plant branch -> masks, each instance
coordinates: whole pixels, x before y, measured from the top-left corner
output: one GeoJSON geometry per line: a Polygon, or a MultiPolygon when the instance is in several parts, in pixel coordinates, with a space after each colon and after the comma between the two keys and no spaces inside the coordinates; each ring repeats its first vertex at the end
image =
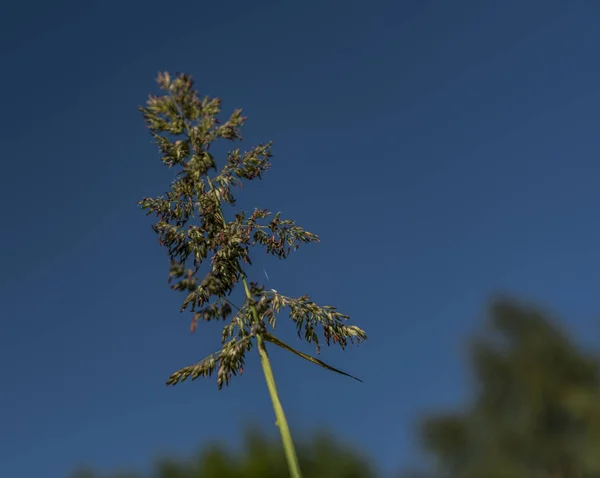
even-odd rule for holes
{"type": "MultiPolygon", "coordinates": [[[[302,478],[302,476],[295,447],[287,419],[278,393],[270,361],[262,335],[260,332],[256,334],[258,350],[263,371],[272,403],[273,408],[276,418],[276,424],[279,429],[282,440],[284,451],[288,465],[291,478],[302,478]]],[[[249,289],[245,275],[240,267],[240,273],[242,277],[242,281],[253,319],[256,326],[260,325],[260,320],[249,289]]],[[[227,225],[219,203],[218,210],[224,225],[227,225]]],[[[207,177],[210,189],[213,190],[213,184],[209,177],[207,177]]]]}

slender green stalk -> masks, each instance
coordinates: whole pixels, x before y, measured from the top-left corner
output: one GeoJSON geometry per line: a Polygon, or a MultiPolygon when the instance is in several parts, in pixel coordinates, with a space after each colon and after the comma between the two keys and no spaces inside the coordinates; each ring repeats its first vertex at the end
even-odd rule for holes
{"type": "MultiPolygon", "coordinates": [[[[270,361],[263,338],[261,334],[257,334],[257,343],[262,367],[276,417],[276,424],[280,431],[285,454],[291,478],[300,478],[302,477],[295,447],[291,433],[283,407],[279,397],[270,361]]],[[[252,298],[245,278],[242,279],[246,295],[249,300],[252,298]]],[[[258,323],[259,319],[256,309],[253,305],[251,308],[254,320],[258,323]]]]}
{"type": "Polygon", "coordinates": [[[261,335],[257,335],[257,342],[260,358],[267,385],[271,398],[273,407],[276,417],[276,424],[279,428],[283,444],[285,454],[291,478],[300,478],[302,477],[295,447],[287,420],[277,390],[270,362],[264,341],[261,335]]]}
{"type": "MultiPolygon", "coordinates": [[[[256,335],[259,354],[263,371],[271,399],[276,419],[276,424],[279,429],[290,474],[290,478],[302,478],[302,477],[295,447],[289,426],[277,389],[270,361],[262,335],[258,332],[256,335]]],[[[250,302],[252,299],[246,279],[241,270],[242,274],[242,280],[246,296],[250,302]]],[[[261,323],[256,308],[252,305],[250,308],[255,324],[261,323]]],[[[220,205],[221,204],[217,204],[222,221],[225,226],[226,224],[220,205]]],[[[207,177],[210,189],[215,189],[209,177],[207,177]]]]}

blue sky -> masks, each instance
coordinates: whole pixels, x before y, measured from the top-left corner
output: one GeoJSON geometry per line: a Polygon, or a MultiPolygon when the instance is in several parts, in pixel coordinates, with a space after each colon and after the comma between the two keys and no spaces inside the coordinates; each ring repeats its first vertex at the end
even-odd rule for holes
{"type": "MultiPolygon", "coordinates": [[[[462,344],[484,316],[486,301],[498,291],[536,301],[563,316],[574,334],[594,344],[600,307],[599,138],[600,68],[598,57],[600,6],[593,1],[335,1],[178,2],[9,2],[0,18],[2,110],[0,132],[2,143],[0,265],[1,332],[0,337],[0,476],[60,478],[81,462],[105,471],[123,467],[145,468],[161,452],[185,455],[213,438],[237,446],[241,427],[250,421],[274,432],[274,418],[257,358],[253,354],[243,377],[219,393],[213,380],[167,388],[162,384],[172,371],[198,360],[218,346],[218,329],[210,325],[189,336],[189,316],[177,313],[183,297],[167,288],[167,260],[136,201],[164,192],[173,174],[161,165],[139,112],[159,70],[192,73],[200,93],[222,97],[225,112],[241,106],[249,117],[245,146],[274,139],[274,166],[264,180],[240,191],[240,205],[279,210],[322,238],[320,245],[306,247],[284,262],[257,257],[256,279],[266,267],[270,286],[287,295],[309,294],[318,302],[336,305],[367,330],[370,342],[345,352],[323,350],[323,358],[365,379],[360,385],[273,349],[274,370],[293,429],[301,433],[324,427],[368,451],[385,470],[415,462],[414,424],[421,412],[459,403],[469,389],[462,344]]],[[[295,344],[294,334],[283,324],[281,333],[295,344]]]]}

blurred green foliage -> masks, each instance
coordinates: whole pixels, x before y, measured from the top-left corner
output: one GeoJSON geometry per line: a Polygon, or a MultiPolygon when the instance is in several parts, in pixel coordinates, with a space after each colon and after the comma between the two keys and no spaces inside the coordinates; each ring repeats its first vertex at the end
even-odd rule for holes
{"type": "MultiPolygon", "coordinates": [[[[280,441],[267,438],[256,430],[250,430],[246,435],[243,448],[238,452],[231,451],[221,445],[214,444],[204,449],[196,456],[188,460],[175,460],[168,459],[158,462],[150,477],[155,478],[280,478],[287,477],[289,473],[280,441]]],[[[367,458],[348,445],[341,443],[328,434],[322,433],[302,443],[298,448],[299,459],[305,478],[375,478],[376,474],[367,458]]],[[[109,478],[107,477],[84,469],[73,474],[71,478],[109,478]]],[[[110,478],[149,478],[148,475],[131,473],[132,474],[112,474],[110,478]]]]}
{"type": "Polygon", "coordinates": [[[600,477],[600,364],[597,353],[578,346],[549,315],[537,309],[512,300],[498,299],[492,305],[487,330],[472,339],[469,346],[475,388],[471,399],[461,411],[430,416],[422,422],[422,436],[424,444],[434,461],[433,476],[469,478],[585,478],[600,477]]]}

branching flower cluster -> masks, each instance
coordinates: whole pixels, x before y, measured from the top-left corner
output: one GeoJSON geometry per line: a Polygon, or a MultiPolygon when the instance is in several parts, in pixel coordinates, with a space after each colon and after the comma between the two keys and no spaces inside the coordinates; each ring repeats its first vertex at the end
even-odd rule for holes
{"type": "Polygon", "coordinates": [[[266,253],[284,259],[302,244],[319,242],[318,237],[296,225],[294,221],[281,218],[279,213],[272,215],[267,209],[255,209],[249,214],[240,211],[231,222],[224,219],[223,206],[236,204],[231,189],[241,186],[243,181],[261,178],[271,165],[271,143],[260,144],[245,152],[236,149],[228,153],[226,164],[219,170],[209,147],[217,139],[242,140],[241,129],[246,119],[238,109],[223,124],[218,118],[222,105],[218,98],[200,98],[194,89],[192,78],[184,74],[173,78],[167,73],[161,73],[157,81],[164,94],[157,96],[150,95],[146,107],[140,108],[165,165],[178,171],[169,191],[158,198],[145,198],[138,204],[158,220],[152,227],[158,236],[159,244],[167,249],[171,261],[169,280],[172,289],[187,292],[181,311],[187,310],[192,314],[191,331],[195,330],[199,321],[221,320],[225,322],[222,334],[222,348],[194,365],[181,369],[170,377],[167,384],[173,385],[188,378],[195,379],[216,373],[219,388],[228,383],[232,376],[242,373],[246,352],[251,349],[254,339],[259,337],[328,369],[345,374],[315,358],[294,349],[273,335],[277,313],[287,308],[301,338],[315,343],[319,353],[320,335],[328,346],[332,341],[343,348],[348,344],[367,339],[363,329],[345,324],[349,317],[338,312],[334,307],[317,305],[307,296],[296,298],[287,297],[256,283],[247,284],[243,266],[251,263],[250,250],[254,247],[263,247],[266,253]],[[229,300],[231,293],[241,281],[247,297],[239,307],[229,300]]]}

